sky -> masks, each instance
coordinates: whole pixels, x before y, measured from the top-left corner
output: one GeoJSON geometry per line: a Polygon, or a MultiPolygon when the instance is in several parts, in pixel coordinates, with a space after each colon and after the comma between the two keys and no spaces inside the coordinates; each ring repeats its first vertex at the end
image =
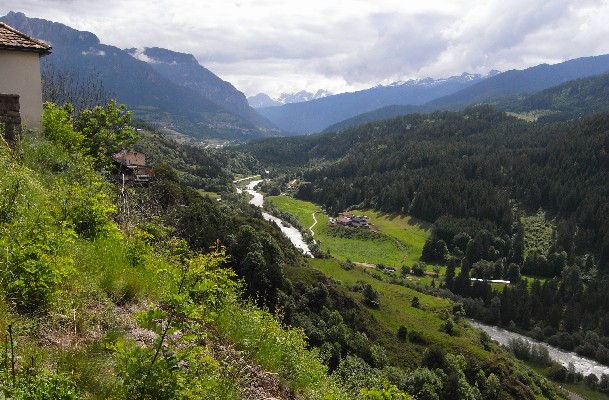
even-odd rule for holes
{"type": "Polygon", "coordinates": [[[552,64],[583,56],[609,54],[609,0],[306,0],[45,0],[21,0],[17,2],[1,2],[0,14],[4,15],[10,11],[23,12],[29,17],[43,18],[96,34],[102,43],[123,48],[161,47],[194,55],[201,64],[249,96],[262,92],[277,98],[280,94],[324,89],[334,93],[359,90],[382,84],[426,77],[444,78],[465,72],[485,74],[492,70],[522,69],[544,63],[552,64]]]}

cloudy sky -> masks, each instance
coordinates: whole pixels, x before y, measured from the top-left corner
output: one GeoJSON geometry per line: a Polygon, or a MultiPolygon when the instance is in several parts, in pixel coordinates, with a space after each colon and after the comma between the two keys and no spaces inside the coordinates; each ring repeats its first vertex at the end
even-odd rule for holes
{"type": "Polygon", "coordinates": [[[578,57],[609,53],[609,0],[307,0],[173,0],[21,0],[17,2],[2,2],[0,14],[18,10],[30,17],[43,18],[95,33],[103,43],[123,48],[156,46],[194,54],[200,63],[248,95],[264,92],[276,97],[283,92],[326,89],[334,93],[357,90],[394,81],[428,77],[441,78],[468,72],[485,74],[491,70],[521,69],[543,63],[554,63],[578,57]]]}

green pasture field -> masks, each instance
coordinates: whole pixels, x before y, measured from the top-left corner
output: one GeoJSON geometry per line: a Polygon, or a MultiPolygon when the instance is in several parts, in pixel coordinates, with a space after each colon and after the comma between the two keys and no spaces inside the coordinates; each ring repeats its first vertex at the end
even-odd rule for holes
{"type": "MultiPolygon", "coordinates": [[[[369,283],[380,293],[380,309],[369,308],[372,315],[386,331],[397,333],[399,326],[404,325],[409,331],[415,331],[419,333],[430,343],[436,344],[447,351],[455,353],[467,353],[479,359],[488,360],[498,355],[489,353],[474,345],[479,339],[480,335],[476,333],[464,322],[458,325],[459,335],[451,337],[443,331],[445,321],[452,308],[452,304],[449,300],[424,294],[402,286],[383,282],[375,278],[365,271],[364,267],[358,267],[348,270],[342,268],[336,259],[310,259],[310,264],[316,269],[331,278],[357,301],[362,302],[364,294],[348,290],[358,281],[369,283]],[[414,296],[419,298],[421,308],[415,308],[410,305],[414,296]]],[[[422,353],[420,347],[407,341],[399,350],[402,354],[396,356],[405,360],[419,360],[422,353]]]]}
{"type": "MultiPolygon", "coordinates": [[[[424,244],[431,232],[430,224],[418,221],[408,215],[392,214],[387,214],[372,210],[353,210],[354,214],[367,216],[370,223],[379,228],[381,233],[376,239],[348,238],[333,236],[328,225],[328,216],[323,213],[318,206],[313,203],[300,200],[287,196],[270,196],[265,198],[281,210],[297,216],[303,225],[308,228],[315,223],[312,216],[314,212],[318,222],[313,228],[315,239],[319,241],[323,251],[329,250],[331,255],[341,261],[350,260],[357,263],[363,263],[373,265],[382,264],[396,268],[398,275],[401,266],[406,265],[410,266],[419,261],[424,244]]],[[[446,273],[446,266],[440,266],[439,278],[435,276],[432,265],[426,265],[426,275],[420,277],[409,275],[410,279],[418,281],[425,285],[429,285],[435,280],[438,285],[443,279],[446,273]]],[[[543,225],[544,237],[547,229],[542,223],[543,215],[532,216],[533,225],[543,225]]],[[[496,291],[501,291],[506,284],[492,283],[492,288],[496,291]]],[[[528,282],[530,287],[535,277],[523,276],[528,282]]],[[[460,272],[457,268],[456,275],[460,272]]]]}
{"type": "MultiPolygon", "coordinates": [[[[287,196],[270,196],[265,199],[272,203],[281,210],[296,215],[304,226],[308,228],[315,223],[312,216],[313,212],[318,222],[313,228],[315,238],[320,244],[322,251],[329,251],[332,256],[343,261],[348,259],[352,261],[370,264],[383,264],[399,268],[402,265],[417,262],[420,257],[422,249],[430,230],[422,224],[415,223],[413,219],[407,216],[382,214],[371,210],[357,210],[353,212],[357,215],[365,215],[369,217],[369,222],[381,229],[378,235],[371,232],[351,232],[353,237],[340,237],[332,232],[338,232],[328,226],[328,216],[321,212],[318,206],[312,203],[295,199],[287,196]]],[[[349,228],[333,228],[337,229],[351,229],[349,228]]]]}
{"type": "Polygon", "coordinates": [[[353,213],[357,215],[364,215],[369,217],[369,222],[377,227],[384,233],[394,238],[399,241],[401,245],[405,247],[407,254],[405,262],[408,265],[419,261],[425,242],[431,233],[430,228],[430,224],[418,221],[410,216],[399,214],[387,214],[372,210],[354,210],[353,213]]]}
{"type": "Polygon", "coordinates": [[[221,198],[220,194],[213,192],[205,191],[201,189],[198,189],[197,191],[200,195],[204,197],[208,197],[212,199],[216,200],[221,198]]]}

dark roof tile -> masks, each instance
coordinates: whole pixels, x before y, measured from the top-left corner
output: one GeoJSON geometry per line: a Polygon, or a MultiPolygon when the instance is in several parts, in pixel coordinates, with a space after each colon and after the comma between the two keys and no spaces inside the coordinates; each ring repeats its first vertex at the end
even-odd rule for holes
{"type": "Polygon", "coordinates": [[[35,39],[25,34],[20,32],[6,24],[0,21],[0,49],[6,49],[26,51],[31,51],[46,54],[50,53],[51,46],[37,39],[35,39]]]}

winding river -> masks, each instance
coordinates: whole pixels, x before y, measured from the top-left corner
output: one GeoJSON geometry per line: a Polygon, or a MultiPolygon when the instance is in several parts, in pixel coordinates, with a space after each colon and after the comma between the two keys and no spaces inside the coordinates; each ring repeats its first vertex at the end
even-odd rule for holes
{"type": "Polygon", "coordinates": [[[609,375],[609,367],[603,365],[593,360],[582,357],[573,352],[568,352],[519,334],[505,330],[499,327],[486,325],[468,318],[468,321],[472,326],[485,332],[494,340],[505,347],[510,339],[522,339],[531,344],[541,344],[548,349],[550,357],[555,361],[566,367],[571,363],[574,365],[576,371],[581,373],[586,376],[592,373],[600,378],[603,373],[609,375]]]}
{"type": "MultiPolygon", "coordinates": [[[[263,218],[268,221],[273,221],[279,226],[281,230],[296,247],[302,250],[304,254],[312,258],[313,256],[307,244],[304,240],[300,231],[278,218],[265,212],[262,212],[263,218]]],[[[249,183],[246,187],[245,191],[251,195],[252,197],[249,203],[258,207],[263,207],[264,200],[263,195],[255,190],[255,188],[262,180],[256,180],[249,183]]]]}
{"type": "MultiPolygon", "coordinates": [[[[599,377],[603,374],[609,375],[609,367],[603,365],[595,361],[580,356],[573,352],[568,352],[540,342],[523,335],[505,330],[498,327],[486,325],[468,318],[469,323],[474,327],[487,333],[492,339],[505,346],[508,344],[509,339],[521,339],[533,344],[543,344],[548,350],[551,358],[567,368],[571,362],[574,366],[576,371],[581,373],[585,376],[593,373],[599,377]]],[[[297,248],[301,249],[305,255],[313,257],[309,248],[298,230],[280,219],[265,212],[262,212],[263,218],[268,221],[274,221],[297,248]]],[[[262,180],[256,180],[249,183],[244,190],[252,196],[249,203],[258,207],[262,207],[264,202],[263,195],[254,189],[262,180]]]]}

